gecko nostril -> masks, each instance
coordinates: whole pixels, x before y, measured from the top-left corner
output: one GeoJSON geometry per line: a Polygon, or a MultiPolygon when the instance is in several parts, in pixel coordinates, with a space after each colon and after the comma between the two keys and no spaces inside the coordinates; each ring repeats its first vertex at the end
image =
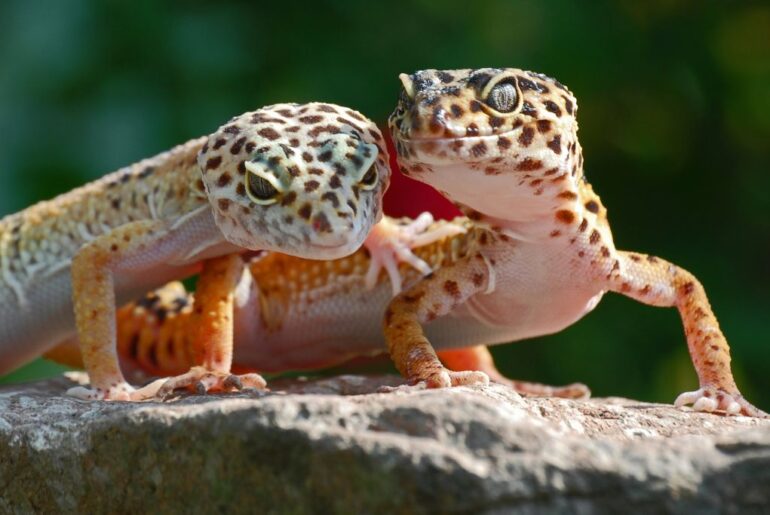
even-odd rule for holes
{"type": "Polygon", "coordinates": [[[332,227],[325,213],[319,212],[313,219],[312,225],[313,229],[317,232],[324,233],[328,233],[332,232],[332,227]]]}

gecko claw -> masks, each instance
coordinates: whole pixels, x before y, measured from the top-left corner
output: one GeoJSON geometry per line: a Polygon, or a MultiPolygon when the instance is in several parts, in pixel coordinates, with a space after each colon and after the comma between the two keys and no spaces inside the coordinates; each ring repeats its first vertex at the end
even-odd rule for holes
{"type": "Polygon", "coordinates": [[[243,389],[243,385],[241,379],[236,375],[231,374],[224,380],[223,385],[225,389],[230,390],[235,390],[239,391],[243,389]]]}
{"type": "Polygon", "coordinates": [[[375,287],[381,270],[384,269],[390,279],[394,296],[401,292],[402,286],[402,280],[398,268],[400,263],[406,263],[424,276],[432,272],[431,266],[412,252],[414,248],[421,247],[438,240],[465,232],[464,228],[451,224],[440,224],[435,227],[431,228],[435,221],[432,215],[428,212],[424,212],[412,221],[405,223],[385,218],[372,229],[364,244],[370,255],[370,263],[364,281],[365,288],[369,290],[375,287]]]}
{"type": "Polygon", "coordinates": [[[247,387],[259,390],[266,390],[266,382],[259,374],[251,373],[237,375],[226,372],[217,372],[201,367],[192,367],[186,374],[166,379],[157,391],[155,396],[164,399],[170,397],[175,390],[186,388],[190,389],[200,396],[212,392],[227,392],[240,391],[247,387]]]}
{"type": "Polygon", "coordinates": [[[722,389],[710,386],[706,386],[695,391],[685,392],[679,395],[673,404],[677,407],[682,407],[687,405],[691,405],[694,411],[705,412],[709,413],[714,412],[721,411],[728,415],[740,415],[761,418],[770,418],[770,415],[754,406],[750,403],[738,392],[730,393],[722,389]]]}

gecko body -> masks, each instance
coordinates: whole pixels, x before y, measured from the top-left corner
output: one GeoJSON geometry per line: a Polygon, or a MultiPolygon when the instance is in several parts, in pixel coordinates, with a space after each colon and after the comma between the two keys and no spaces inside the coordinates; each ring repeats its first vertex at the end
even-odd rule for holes
{"type": "Polygon", "coordinates": [[[122,169],[88,185],[0,220],[0,297],[4,308],[0,314],[0,373],[10,370],[77,333],[92,388],[72,392],[87,398],[131,398],[134,391],[123,379],[115,354],[115,306],[174,279],[183,278],[200,270],[204,261],[247,249],[274,250],[322,260],[346,255],[358,249],[381,216],[381,199],[390,179],[382,135],[372,122],[351,109],[324,103],[274,105],[233,118],[208,137],[198,138],[157,156],[122,169]]]}

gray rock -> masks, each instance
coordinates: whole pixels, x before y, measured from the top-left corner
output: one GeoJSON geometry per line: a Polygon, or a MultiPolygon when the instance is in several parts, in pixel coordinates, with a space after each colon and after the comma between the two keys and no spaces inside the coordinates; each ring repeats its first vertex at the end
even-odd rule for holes
{"type": "Polygon", "coordinates": [[[25,385],[14,385],[0,390],[0,513],[435,513],[641,512],[688,513],[757,513],[770,511],[770,421],[695,413],[666,406],[613,398],[578,401],[522,398],[504,386],[376,393],[381,384],[397,384],[398,378],[342,376],[322,380],[273,382],[273,394],[243,393],[228,396],[182,397],[171,402],[121,403],[85,402],[61,396],[72,383],[65,378],[25,385]]]}

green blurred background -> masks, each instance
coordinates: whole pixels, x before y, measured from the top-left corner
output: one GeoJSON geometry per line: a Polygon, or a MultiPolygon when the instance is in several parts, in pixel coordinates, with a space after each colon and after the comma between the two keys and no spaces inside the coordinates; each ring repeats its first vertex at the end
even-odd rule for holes
{"type": "MultiPolygon", "coordinates": [[[[744,394],[762,408],[770,410],[770,104],[770,7],[767,2],[605,1],[470,1],[196,2],[5,0],[0,5],[0,160],[1,166],[0,215],[11,213],[190,138],[207,133],[231,116],[272,102],[324,100],[351,106],[384,123],[398,92],[397,74],[423,68],[513,66],[547,73],[569,86],[577,96],[587,175],[608,208],[617,247],[658,254],[692,271],[702,280],[733,349],[735,374],[744,394]]],[[[678,392],[697,387],[676,310],[647,307],[616,295],[608,295],[595,312],[560,334],[494,349],[502,371],[514,377],[557,383],[585,381],[597,395],[617,395],[670,403],[678,392]]],[[[1,380],[22,381],[56,373],[60,369],[39,361],[1,380]]]]}

